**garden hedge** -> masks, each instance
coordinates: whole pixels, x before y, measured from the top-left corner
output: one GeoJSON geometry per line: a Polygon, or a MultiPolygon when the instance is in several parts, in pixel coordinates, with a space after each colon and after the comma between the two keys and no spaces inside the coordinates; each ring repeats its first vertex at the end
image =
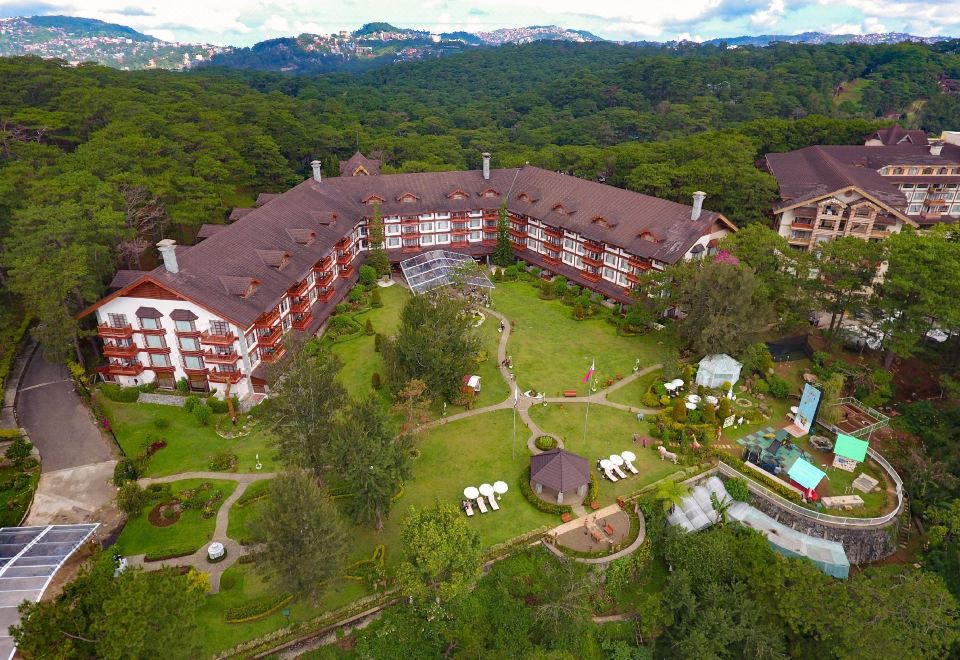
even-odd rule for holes
{"type": "Polygon", "coordinates": [[[224,614],[227,623],[243,623],[257,620],[265,617],[275,612],[294,600],[294,595],[274,595],[257,598],[227,609],[224,614]]]}
{"type": "Polygon", "coordinates": [[[19,345],[23,338],[32,320],[28,315],[15,330],[10,337],[7,344],[8,350],[0,359],[0,391],[4,388],[10,370],[19,345]]]}
{"type": "Polygon", "coordinates": [[[535,443],[536,447],[542,451],[547,451],[553,449],[557,447],[557,443],[556,439],[550,436],[542,435],[536,438],[535,443]]]}
{"type": "Polygon", "coordinates": [[[530,467],[528,466],[521,475],[520,482],[520,490],[529,503],[539,510],[547,513],[559,515],[572,512],[571,506],[554,504],[546,502],[534,493],[530,485],[530,467]]]}
{"type": "Polygon", "coordinates": [[[134,403],[138,400],[140,393],[140,389],[136,387],[122,387],[113,383],[104,383],[99,388],[101,393],[107,398],[115,402],[130,403],[134,403]]]}
{"type": "Polygon", "coordinates": [[[153,562],[182,557],[192,555],[198,548],[191,546],[174,546],[150,552],[145,554],[144,562],[153,562]]]}
{"type": "Polygon", "coordinates": [[[15,439],[22,437],[19,429],[0,429],[0,440],[15,439]]]}

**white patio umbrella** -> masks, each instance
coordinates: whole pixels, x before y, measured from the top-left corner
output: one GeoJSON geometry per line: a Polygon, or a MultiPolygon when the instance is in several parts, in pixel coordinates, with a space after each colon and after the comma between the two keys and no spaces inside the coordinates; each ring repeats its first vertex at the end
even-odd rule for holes
{"type": "Polygon", "coordinates": [[[612,470],[614,466],[612,462],[608,459],[601,459],[600,462],[600,467],[604,470],[612,470]]]}
{"type": "Polygon", "coordinates": [[[664,388],[669,392],[671,392],[677,389],[677,387],[672,381],[670,382],[665,382],[664,384],[664,388]]]}
{"type": "Polygon", "coordinates": [[[695,394],[691,394],[686,397],[687,401],[688,401],[695,404],[700,402],[701,401],[701,397],[695,394]]]}
{"type": "Polygon", "coordinates": [[[501,495],[506,493],[508,490],[508,484],[502,481],[497,481],[493,483],[493,488],[496,493],[501,495]]]}
{"type": "Polygon", "coordinates": [[[636,456],[633,452],[629,451],[625,451],[620,454],[625,461],[632,462],[636,460],[636,456]]]}
{"type": "Polygon", "coordinates": [[[624,459],[620,455],[616,454],[611,454],[608,460],[616,466],[622,466],[624,463],[624,459]]]}
{"type": "Polygon", "coordinates": [[[683,379],[678,378],[671,381],[673,383],[675,387],[679,388],[684,387],[685,383],[683,379]]]}
{"type": "Polygon", "coordinates": [[[719,401],[717,397],[710,395],[709,395],[705,397],[706,402],[712,405],[717,405],[719,401]]]}
{"type": "Polygon", "coordinates": [[[475,487],[471,486],[464,489],[463,493],[465,498],[471,500],[476,499],[479,495],[479,490],[475,487]]]}
{"type": "Polygon", "coordinates": [[[479,486],[479,491],[482,496],[488,497],[494,494],[494,489],[492,485],[488,483],[484,483],[479,486]]]}
{"type": "Polygon", "coordinates": [[[688,410],[694,410],[698,407],[695,403],[687,401],[685,405],[688,410]]]}

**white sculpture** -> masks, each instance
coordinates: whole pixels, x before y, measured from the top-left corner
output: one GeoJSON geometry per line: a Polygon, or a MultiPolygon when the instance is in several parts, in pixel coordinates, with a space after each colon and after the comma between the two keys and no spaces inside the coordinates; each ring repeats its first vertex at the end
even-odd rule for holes
{"type": "Polygon", "coordinates": [[[658,448],[661,460],[671,460],[675,464],[677,464],[677,454],[669,451],[662,444],[658,448]]]}

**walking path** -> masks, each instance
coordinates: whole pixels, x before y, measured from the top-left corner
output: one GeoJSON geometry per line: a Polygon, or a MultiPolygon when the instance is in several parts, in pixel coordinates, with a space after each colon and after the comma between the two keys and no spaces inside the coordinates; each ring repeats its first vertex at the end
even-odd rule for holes
{"type": "Polygon", "coordinates": [[[215,529],[212,539],[190,555],[154,562],[145,562],[143,554],[127,557],[129,565],[140,566],[153,570],[169,566],[189,566],[209,575],[211,594],[218,593],[222,574],[247,553],[247,549],[227,535],[230,509],[239,499],[251,483],[275,477],[275,473],[239,473],[199,471],[149,478],[143,478],[137,482],[142,486],[160,483],[167,483],[188,479],[233,480],[238,484],[235,490],[221,505],[217,513],[215,529]],[[223,544],[226,552],[226,558],[219,562],[213,563],[207,559],[207,546],[215,541],[223,544]]]}
{"type": "MultiPolygon", "coordinates": [[[[599,557],[569,557],[576,561],[582,563],[596,565],[606,564],[631,554],[641,546],[645,539],[645,518],[636,503],[633,510],[639,519],[638,537],[628,546],[612,554],[599,557]]],[[[566,532],[581,527],[580,520],[574,520],[556,527],[545,534],[541,543],[552,553],[558,557],[565,558],[569,556],[558,549],[550,539],[555,538],[566,532]]],[[[597,517],[605,517],[611,511],[620,510],[616,504],[595,512],[597,517]]]]}

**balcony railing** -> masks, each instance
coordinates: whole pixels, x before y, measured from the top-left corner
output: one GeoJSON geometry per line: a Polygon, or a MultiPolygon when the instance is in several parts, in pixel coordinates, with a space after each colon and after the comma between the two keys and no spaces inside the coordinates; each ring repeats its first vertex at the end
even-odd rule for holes
{"type": "Polygon", "coordinates": [[[144,365],[138,362],[124,364],[108,364],[97,368],[97,372],[114,376],[138,376],[144,371],[144,365]]]}
{"type": "Polygon", "coordinates": [[[291,303],[290,308],[290,314],[301,314],[309,310],[311,304],[309,298],[305,297],[302,297],[291,303]]]}
{"type": "Polygon", "coordinates": [[[314,270],[319,273],[329,270],[333,263],[333,259],[331,255],[326,256],[314,265],[314,270]]]}
{"type": "Polygon", "coordinates": [[[342,266],[350,263],[353,258],[353,254],[351,250],[347,250],[339,253],[337,259],[337,264],[342,266]]]}
{"type": "Polygon", "coordinates": [[[590,281],[595,282],[601,279],[600,273],[596,271],[592,271],[587,269],[582,269],[580,272],[582,277],[590,281]]]}
{"type": "Polygon", "coordinates": [[[626,279],[634,284],[639,284],[639,276],[635,272],[631,271],[626,273],[626,279]]]}
{"type": "Polygon", "coordinates": [[[175,334],[179,337],[190,337],[197,338],[201,337],[201,331],[195,327],[188,330],[175,329],[175,334]]]}
{"type": "Polygon", "coordinates": [[[509,231],[511,236],[518,238],[527,238],[528,234],[525,228],[523,229],[511,227],[509,231]]]}
{"type": "Polygon", "coordinates": [[[341,251],[348,250],[352,244],[352,237],[348,236],[340,239],[336,244],[336,250],[341,251]]]}
{"type": "Polygon", "coordinates": [[[336,291],[333,287],[326,288],[328,289],[318,291],[317,300],[322,303],[329,303],[334,296],[336,291]]]}
{"type": "Polygon", "coordinates": [[[224,383],[231,383],[236,384],[245,376],[240,370],[232,371],[216,369],[211,369],[208,374],[209,382],[224,383]]]}
{"type": "Polygon", "coordinates": [[[630,267],[635,268],[641,270],[649,270],[651,267],[650,261],[636,257],[632,256],[628,258],[628,263],[630,267]]]}
{"type": "Polygon", "coordinates": [[[586,252],[581,258],[584,263],[589,265],[598,267],[604,265],[600,254],[596,253],[592,253],[586,252]]]}
{"type": "Polygon", "coordinates": [[[259,334],[258,333],[257,340],[258,345],[262,347],[275,345],[280,339],[282,335],[282,329],[278,326],[274,326],[270,332],[259,334]]]}
{"type": "Polygon", "coordinates": [[[600,253],[604,253],[604,245],[600,242],[588,239],[584,241],[584,245],[585,249],[591,252],[600,253]]]}
{"type": "Polygon", "coordinates": [[[304,280],[293,286],[288,289],[288,295],[292,298],[303,296],[309,288],[308,280],[304,280]]]}
{"type": "Polygon", "coordinates": [[[547,236],[551,236],[559,239],[563,239],[563,230],[559,228],[555,228],[550,226],[544,226],[543,231],[547,236]]]}
{"type": "Polygon", "coordinates": [[[228,331],[225,335],[214,331],[206,331],[201,333],[200,340],[201,344],[218,345],[231,345],[237,340],[237,336],[233,333],[228,331]]]}
{"type": "Polygon", "coordinates": [[[355,269],[353,265],[349,265],[345,266],[341,266],[340,276],[344,278],[348,278],[353,275],[355,269]]]}
{"type": "Polygon", "coordinates": [[[233,351],[227,353],[223,353],[214,351],[204,351],[203,356],[206,363],[221,364],[232,364],[236,363],[240,356],[237,352],[233,351]]]}
{"type": "Polygon", "coordinates": [[[262,328],[268,328],[274,325],[279,320],[280,312],[278,308],[274,308],[274,309],[260,316],[255,323],[255,327],[262,328]]]}
{"type": "Polygon", "coordinates": [[[283,346],[279,346],[273,352],[261,352],[261,359],[264,363],[273,364],[282,359],[285,355],[285,350],[283,346]]]}
{"type": "Polygon", "coordinates": [[[103,355],[107,357],[132,358],[135,358],[141,349],[136,344],[126,345],[106,344],[105,342],[103,350],[103,355]]]}
{"type": "Polygon", "coordinates": [[[318,275],[314,284],[318,287],[325,287],[330,285],[333,281],[333,271],[327,270],[318,275]]]}
{"type": "Polygon", "coordinates": [[[555,265],[560,265],[561,261],[559,258],[553,257],[548,255],[544,255],[544,260],[547,264],[557,266],[555,265]]]}
{"type": "Polygon", "coordinates": [[[108,324],[100,324],[98,327],[98,332],[101,337],[120,338],[128,338],[132,336],[134,331],[132,325],[115,326],[108,324]]]}
{"type": "Polygon", "coordinates": [[[310,324],[312,322],[313,318],[312,314],[308,313],[301,317],[294,319],[292,323],[292,327],[296,330],[301,331],[305,331],[310,324]]]}

